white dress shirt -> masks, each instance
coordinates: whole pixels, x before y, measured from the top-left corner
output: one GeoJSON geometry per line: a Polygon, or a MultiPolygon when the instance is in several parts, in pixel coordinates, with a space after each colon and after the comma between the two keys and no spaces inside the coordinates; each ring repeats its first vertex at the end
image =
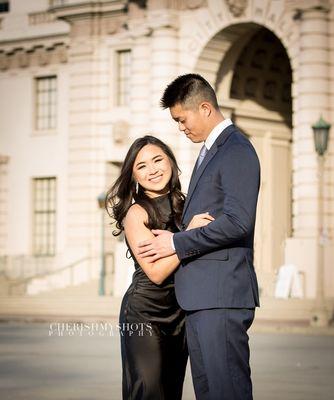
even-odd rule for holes
{"type": "Polygon", "coordinates": [[[208,136],[204,142],[205,146],[209,151],[211,147],[218,137],[222,132],[224,130],[229,126],[233,124],[232,120],[228,118],[229,119],[225,119],[215,126],[208,136]]]}

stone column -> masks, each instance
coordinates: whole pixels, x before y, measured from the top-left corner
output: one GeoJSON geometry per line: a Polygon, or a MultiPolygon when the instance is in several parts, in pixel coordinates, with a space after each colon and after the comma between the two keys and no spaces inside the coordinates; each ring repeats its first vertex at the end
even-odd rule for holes
{"type": "Polygon", "coordinates": [[[0,154],[0,256],[6,255],[8,252],[8,198],[9,194],[8,179],[8,171],[9,157],[0,154]]]}
{"type": "MultiPolygon", "coordinates": [[[[293,135],[294,139],[293,146],[293,237],[287,240],[286,253],[286,261],[296,264],[303,272],[305,280],[306,297],[314,297],[316,290],[317,252],[319,232],[318,210],[320,206],[320,199],[318,193],[318,178],[317,155],[314,148],[312,126],[322,114],[328,121],[329,111],[329,62],[328,9],[326,1],[319,1],[309,0],[296,4],[297,11],[296,16],[300,31],[299,52],[299,63],[295,72],[293,114],[293,135]]],[[[326,226],[326,217],[324,221],[326,226]]]]}
{"type": "Polygon", "coordinates": [[[135,18],[131,19],[128,23],[130,34],[133,40],[131,60],[131,83],[130,106],[130,122],[129,120],[130,130],[129,139],[131,143],[137,138],[151,132],[151,122],[149,117],[150,113],[150,104],[151,92],[150,83],[151,77],[150,70],[151,64],[150,60],[151,54],[150,43],[152,30],[147,25],[144,15],[140,14],[135,18]]]}
{"type": "MultiPolygon", "coordinates": [[[[77,20],[72,27],[72,36],[69,51],[69,124],[68,151],[68,194],[67,239],[68,257],[72,260],[88,257],[88,261],[92,262],[91,267],[82,269],[96,277],[99,272],[99,253],[101,237],[101,220],[96,197],[105,189],[106,150],[111,128],[103,123],[103,115],[108,111],[109,103],[109,95],[108,91],[110,75],[108,52],[104,48],[100,37],[96,34],[98,21],[93,19],[77,20]]],[[[90,278],[92,276],[85,276],[83,280],[90,278]]]]}
{"type": "Polygon", "coordinates": [[[153,132],[159,137],[176,150],[178,149],[178,132],[177,125],[172,121],[168,111],[162,110],[160,106],[160,99],[166,87],[178,74],[178,39],[177,35],[178,25],[178,16],[175,10],[166,9],[162,12],[161,10],[153,10],[148,13],[148,22],[153,31],[151,42],[152,49],[151,60],[151,111],[151,124],[153,132]]]}

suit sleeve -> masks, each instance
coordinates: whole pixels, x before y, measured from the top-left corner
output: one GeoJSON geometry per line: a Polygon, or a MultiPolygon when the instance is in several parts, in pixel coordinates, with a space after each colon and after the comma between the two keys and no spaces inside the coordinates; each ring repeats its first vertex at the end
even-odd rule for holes
{"type": "Polygon", "coordinates": [[[223,195],[223,214],[219,216],[205,227],[198,228],[187,231],[175,233],[173,238],[176,252],[180,260],[190,257],[199,256],[208,252],[222,249],[231,245],[235,242],[250,235],[254,230],[257,200],[260,180],[260,168],[257,156],[250,144],[246,143],[231,145],[229,149],[225,152],[221,164],[221,168],[220,172],[223,195]]]}

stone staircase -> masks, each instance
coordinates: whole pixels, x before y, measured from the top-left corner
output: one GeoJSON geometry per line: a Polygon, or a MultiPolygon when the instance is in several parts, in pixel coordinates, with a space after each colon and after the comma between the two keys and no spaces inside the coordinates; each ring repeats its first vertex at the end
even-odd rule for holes
{"type": "MultiPolygon", "coordinates": [[[[72,288],[60,289],[51,293],[44,293],[32,296],[0,296],[0,319],[5,320],[15,319],[32,320],[98,320],[113,319],[117,318],[120,309],[121,297],[116,297],[108,295],[100,296],[97,294],[98,281],[86,283],[76,288],[72,288]]],[[[286,300],[270,298],[261,298],[261,308],[256,310],[256,321],[260,324],[288,324],[298,326],[308,326],[315,304],[313,300],[288,299],[286,300]]],[[[332,298],[327,304],[329,310],[334,310],[334,302],[332,298]]]]}
{"type": "Polygon", "coordinates": [[[0,297],[0,320],[42,320],[46,321],[61,320],[69,320],[73,321],[88,320],[95,320],[116,319],[119,313],[121,298],[109,296],[101,296],[95,295],[85,296],[81,295],[75,296],[62,296],[58,295],[48,296],[44,294],[33,296],[22,296],[0,297]]]}

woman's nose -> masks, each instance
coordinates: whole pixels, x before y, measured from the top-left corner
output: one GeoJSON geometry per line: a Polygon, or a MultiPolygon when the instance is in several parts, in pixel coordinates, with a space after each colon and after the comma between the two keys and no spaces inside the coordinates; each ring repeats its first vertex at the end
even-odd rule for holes
{"type": "Polygon", "coordinates": [[[157,172],[157,168],[155,164],[151,164],[147,167],[149,167],[149,173],[151,174],[155,174],[157,172]]]}

